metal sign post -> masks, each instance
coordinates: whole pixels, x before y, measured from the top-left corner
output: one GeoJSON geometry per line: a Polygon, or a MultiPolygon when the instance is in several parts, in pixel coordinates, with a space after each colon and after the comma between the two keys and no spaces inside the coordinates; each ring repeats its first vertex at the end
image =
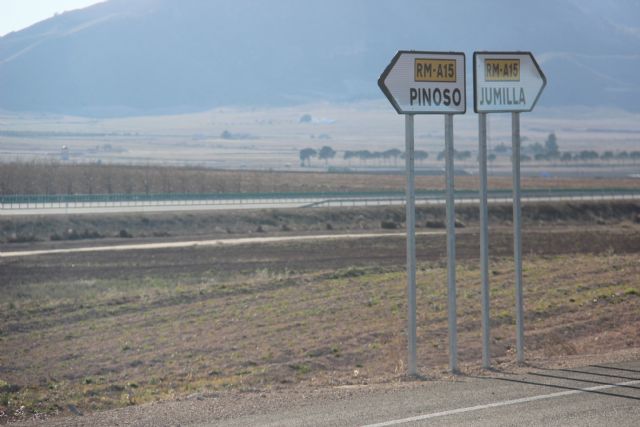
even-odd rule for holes
{"type": "Polygon", "coordinates": [[[490,325],[489,306],[490,302],[489,297],[489,259],[488,200],[487,165],[487,113],[479,113],[479,167],[480,189],[480,253],[481,275],[482,286],[481,287],[482,311],[482,362],[483,368],[490,368],[491,364],[490,359],[490,325]]]}
{"type": "Polygon", "coordinates": [[[519,363],[524,362],[524,319],[522,273],[521,207],[520,172],[520,112],[532,111],[546,84],[545,76],[530,52],[475,52],[473,58],[474,82],[474,109],[479,115],[480,202],[482,291],[483,367],[490,367],[488,255],[488,230],[486,141],[487,137],[486,126],[486,113],[512,112],[512,158],[513,180],[513,206],[516,318],[516,337],[517,359],[519,363]]]}
{"type": "Polygon", "coordinates": [[[408,375],[417,375],[416,356],[416,265],[415,242],[414,125],[414,114],[445,114],[445,150],[446,154],[448,258],[449,337],[450,371],[457,371],[456,295],[455,276],[455,222],[453,184],[454,179],[453,158],[453,114],[465,114],[466,107],[465,57],[463,53],[440,52],[399,51],[381,75],[378,85],[399,114],[405,114],[407,197],[406,205],[407,251],[408,323],[408,375]]]}
{"type": "Polygon", "coordinates": [[[522,251],[521,228],[521,206],[520,163],[520,121],[519,112],[512,112],[512,147],[513,191],[513,211],[514,245],[515,277],[516,315],[516,338],[517,362],[521,363],[524,362],[524,326],[523,303],[522,272],[522,251]]]}
{"type": "Polygon", "coordinates": [[[448,282],[448,319],[449,341],[449,365],[450,371],[457,372],[457,332],[456,283],[455,228],[454,171],[453,123],[453,114],[445,114],[445,156],[446,194],[447,240],[447,266],[448,270],[447,274],[448,282]]]}
{"type": "Polygon", "coordinates": [[[408,373],[411,377],[417,374],[416,355],[416,337],[417,333],[416,310],[416,257],[415,234],[415,184],[414,161],[414,114],[405,114],[405,159],[407,186],[406,195],[406,221],[407,243],[407,267],[408,307],[408,373]]]}

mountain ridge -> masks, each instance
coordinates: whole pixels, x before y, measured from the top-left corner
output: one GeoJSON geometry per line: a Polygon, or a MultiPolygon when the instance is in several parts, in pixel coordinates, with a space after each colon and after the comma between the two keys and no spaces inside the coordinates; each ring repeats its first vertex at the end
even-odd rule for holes
{"type": "MultiPolygon", "coordinates": [[[[291,0],[258,1],[146,0],[111,0],[80,10],[68,12],[0,38],[0,108],[5,110],[61,113],[83,115],[120,115],[202,110],[222,106],[274,106],[317,101],[351,101],[382,98],[375,81],[397,49],[465,51],[469,70],[473,50],[529,50],[535,54],[550,82],[538,105],[552,106],[575,105],[616,107],[640,112],[640,39],[626,21],[619,24],[605,16],[599,7],[567,0],[529,3],[504,0],[443,2],[439,1],[401,0],[392,4],[377,0],[326,1],[321,4],[291,0]]],[[[613,16],[625,16],[622,9],[638,12],[632,2],[621,2],[613,16]]]]}

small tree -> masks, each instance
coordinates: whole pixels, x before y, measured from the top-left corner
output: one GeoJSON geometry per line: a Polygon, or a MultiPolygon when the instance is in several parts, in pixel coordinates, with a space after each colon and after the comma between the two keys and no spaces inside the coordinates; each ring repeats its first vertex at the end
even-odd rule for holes
{"type": "Polygon", "coordinates": [[[419,162],[421,162],[427,159],[429,156],[428,152],[420,150],[416,150],[414,153],[414,159],[419,162]]]}
{"type": "MultiPolygon", "coordinates": [[[[453,155],[453,159],[459,161],[463,161],[468,159],[471,158],[471,152],[467,150],[463,151],[459,151],[454,149],[453,155]]],[[[446,158],[446,150],[442,150],[444,151],[439,152],[437,156],[437,161],[441,161],[446,158]]]]}
{"type": "Polygon", "coordinates": [[[393,158],[394,160],[394,164],[398,164],[397,163],[398,158],[402,155],[402,151],[396,148],[392,149],[390,149],[383,152],[384,159],[388,159],[393,158]]]}
{"type": "Polygon", "coordinates": [[[613,151],[605,151],[605,152],[601,154],[600,158],[605,161],[610,161],[614,158],[614,154],[613,151]]]}
{"type": "Polygon", "coordinates": [[[598,153],[592,150],[584,150],[579,153],[579,156],[580,160],[586,161],[598,159],[599,157],[598,153]]]}
{"type": "Polygon", "coordinates": [[[551,157],[555,157],[559,155],[559,147],[557,143],[557,139],[555,133],[550,133],[552,134],[549,134],[546,141],[545,142],[545,153],[551,157]]]}
{"type": "Polygon", "coordinates": [[[325,165],[329,165],[328,164],[329,159],[333,159],[337,152],[330,147],[328,146],[323,146],[318,153],[319,160],[320,159],[325,161],[325,165]]]}
{"type": "Polygon", "coordinates": [[[351,164],[351,159],[357,157],[357,153],[354,151],[348,150],[346,151],[345,151],[343,155],[343,159],[347,161],[350,166],[351,164]]]}
{"type": "Polygon", "coordinates": [[[317,154],[316,150],[312,148],[307,148],[300,150],[299,155],[299,157],[301,162],[301,166],[305,167],[305,162],[309,167],[310,165],[310,161],[311,157],[315,157],[317,154]]]}
{"type": "Polygon", "coordinates": [[[363,162],[365,163],[373,157],[371,152],[368,150],[360,150],[356,152],[357,157],[363,162]]]}

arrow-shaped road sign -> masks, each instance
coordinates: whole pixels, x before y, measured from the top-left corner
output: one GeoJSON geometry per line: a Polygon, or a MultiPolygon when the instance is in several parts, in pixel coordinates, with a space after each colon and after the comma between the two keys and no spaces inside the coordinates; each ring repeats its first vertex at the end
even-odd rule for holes
{"type": "Polygon", "coordinates": [[[533,109],[546,84],[546,78],[533,56],[530,52],[475,52],[473,57],[474,81],[474,111],[478,113],[513,112],[527,112],[533,109]]]}
{"type": "Polygon", "coordinates": [[[399,114],[462,114],[466,112],[465,57],[464,53],[450,52],[399,51],[394,57],[382,74],[378,82],[379,86],[399,114]]]}

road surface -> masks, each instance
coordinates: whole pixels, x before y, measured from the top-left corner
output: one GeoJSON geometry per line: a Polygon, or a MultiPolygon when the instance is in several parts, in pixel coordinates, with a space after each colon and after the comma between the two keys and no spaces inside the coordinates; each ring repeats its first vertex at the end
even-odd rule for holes
{"type": "Polygon", "coordinates": [[[424,379],[388,385],[343,387],[324,390],[299,390],[227,394],[193,395],[185,400],[160,403],[68,418],[55,419],[34,425],[90,425],[97,426],[130,425],[158,426],[162,425],[203,426],[363,426],[373,427],[394,426],[498,426],[507,425],[530,426],[637,426],[640,419],[640,361],[551,370],[533,369],[519,373],[489,372],[480,376],[460,376],[447,380],[435,381],[424,379]]]}

